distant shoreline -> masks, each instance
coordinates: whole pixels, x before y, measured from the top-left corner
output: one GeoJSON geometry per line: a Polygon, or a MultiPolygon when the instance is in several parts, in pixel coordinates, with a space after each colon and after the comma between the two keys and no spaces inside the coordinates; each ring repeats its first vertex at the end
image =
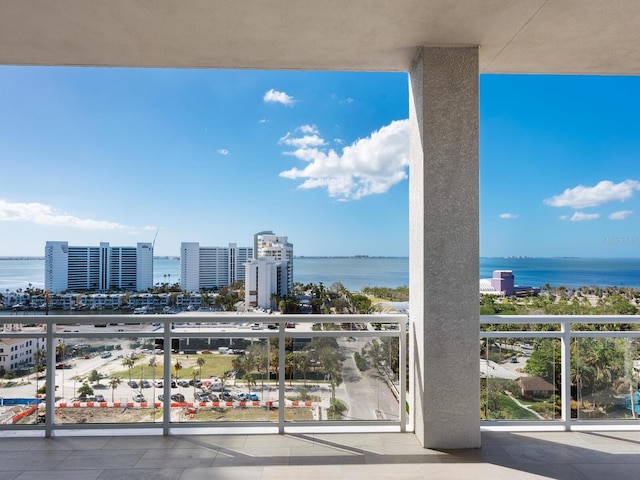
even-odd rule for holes
{"type": "MultiPolygon", "coordinates": [[[[299,256],[294,256],[294,259],[340,259],[344,258],[355,259],[401,259],[410,258],[407,256],[384,256],[362,255],[347,255],[325,256],[312,256],[303,255],[299,256]]],[[[0,260],[44,260],[45,256],[0,256],[0,260]]],[[[155,256],[152,258],[156,259],[179,260],[180,256],[165,255],[160,256],[155,256]]]]}
{"type": "MultiPolygon", "coordinates": [[[[610,259],[640,259],[640,257],[629,257],[627,256],[613,257],[565,256],[542,256],[538,257],[534,256],[480,256],[479,259],[501,259],[508,260],[531,259],[592,259],[596,260],[601,259],[605,260],[610,259]]],[[[382,255],[378,256],[374,255],[302,255],[298,256],[294,256],[294,259],[407,259],[411,257],[400,255],[382,255]]],[[[45,260],[45,256],[0,256],[0,261],[7,260],[45,260]]],[[[170,255],[161,255],[152,257],[156,259],[180,260],[180,256],[170,255]]]]}

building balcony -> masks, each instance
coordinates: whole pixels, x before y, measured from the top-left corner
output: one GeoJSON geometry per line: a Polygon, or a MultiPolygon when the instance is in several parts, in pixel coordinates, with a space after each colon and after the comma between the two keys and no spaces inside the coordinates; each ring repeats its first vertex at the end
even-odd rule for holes
{"type": "Polygon", "coordinates": [[[632,403],[625,403],[637,385],[637,341],[640,333],[632,328],[640,322],[637,317],[481,316],[480,353],[482,449],[424,449],[412,432],[412,387],[405,382],[406,321],[405,315],[356,316],[266,315],[219,316],[191,315],[81,315],[1,317],[5,324],[23,321],[24,327],[1,332],[1,339],[42,339],[53,353],[46,354],[46,364],[68,365],[17,379],[4,381],[0,448],[11,453],[3,463],[3,472],[28,476],[46,470],[56,479],[79,473],[120,478],[134,471],[160,478],[198,478],[215,473],[244,478],[300,477],[372,478],[634,478],[640,446],[640,434],[632,403]],[[554,400],[545,391],[528,394],[511,391],[506,400],[539,414],[533,419],[523,418],[521,409],[499,409],[495,393],[511,380],[509,372],[528,377],[526,365],[540,357],[549,361],[554,400]],[[269,376],[257,367],[248,374],[227,374],[222,385],[211,375],[203,375],[217,397],[200,398],[199,366],[207,373],[217,363],[240,365],[257,348],[250,345],[263,345],[266,357],[272,359],[269,376]],[[379,360],[378,367],[359,370],[353,354],[378,343],[385,358],[371,354],[366,361],[379,360]],[[330,419],[312,412],[329,412],[332,386],[338,399],[345,401],[349,410],[330,419]],[[314,352],[311,365],[294,367],[289,352],[314,352]],[[55,404],[34,393],[42,384],[55,391],[55,404]],[[605,374],[597,383],[588,383],[586,364],[605,374]],[[94,392],[82,400],[78,393],[84,382],[93,387],[94,392]],[[15,407],[19,391],[25,391],[26,406],[15,407]],[[340,372],[327,366],[337,351],[340,372]],[[332,345],[323,355],[308,344],[332,345]],[[117,415],[106,423],[100,412],[115,411],[117,415]],[[108,376],[87,381],[93,369],[108,376]],[[34,411],[14,421],[17,410],[34,411]],[[135,361],[129,372],[124,360],[128,357],[135,361]],[[160,378],[171,378],[180,384],[163,383],[160,378]],[[138,386],[129,386],[128,372],[138,386]],[[122,378],[113,389],[111,378],[122,378]],[[133,399],[140,392],[147,402],[133,399]],[[222,400],[225,389],[233,396],[222,400]],[[185,365],[176,371],[176,359],[185,365]],[[394,378],[394,367],[402,373],[394,378]],[[147,378],[151,386],[140,386],[147,378]]]}

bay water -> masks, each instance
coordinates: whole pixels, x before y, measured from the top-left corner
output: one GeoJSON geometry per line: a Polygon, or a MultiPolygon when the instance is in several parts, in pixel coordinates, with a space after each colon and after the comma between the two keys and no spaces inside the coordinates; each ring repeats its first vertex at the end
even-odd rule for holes
{"type": "MultiPolygon", "coordinates": [[[[640,258],[542,258],[518,257],[498,258],[480,258],[479,278],[490,278],[495,270],[513,270],[516,285],[539,287],[546,285],[574,288],[582,286],[614,286],[640,289],[640,258]]],[[[305,284],[322,282],[327,287],[336,282],[341,282],[349,291],[359,291],[366,286],[397,287],[409,284],[409,257],[296,257],[294,261],[294,281],[305,284]]],[[[44,259],[8,259],[0,257],[0,292],[13,291],[19,288],[44,288],[44,259]]],[[[159,257],[154,259],[154,283],[177,283],[180,278],[180,261],[176,258],[159,257]]]]}

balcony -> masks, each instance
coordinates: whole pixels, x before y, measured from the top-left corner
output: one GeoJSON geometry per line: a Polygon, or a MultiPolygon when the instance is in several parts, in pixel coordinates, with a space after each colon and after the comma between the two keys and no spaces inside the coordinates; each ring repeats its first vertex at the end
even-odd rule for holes
{"type": "MultiPolygon", "coordinates": [[[[479,368],[483,382],[482,406],[493,387],[499,385],[514,353],[521,369],[546,342],[551,344],[552,355],[560,370],[552,372],[557,408],[531,421],[518,417],[492,419],[491,411],[480,408],[483,448],[458,450],[424,449],[412,432],[411,420],[399,406],[411,398],[404,396],[406,315],[364,316],[219,316],[193,315],[123,315],[3,316],[1,339],[36,339],[35,344],[48,346],[46,364],[68,364],[72,368],[48,369],[41,381],[34,374],[23,387],[34,392],[30,408],[44,411],[42,424],[35,413],[31,422],[5,422],[0,428],[0,448],[13,454],[3,462],[3,471],[30,476],[47,469],[52,478],[66,478],[80,471],[117,478],[130,474],[132,469],[152,478],[198,478],[211,475],[212,467],[221,475],[264,478],[300,476],[342,478],[452,478],[634,478],[640,446],[640,433],[630,405],[624,406],[625,391],[618,387],[635,374],[636,344],[640,331],[602,330],[606,324],[636,325],[640,319],[633,316],[598,317],[522,316],[481,316],[479,368]],[[227,378],[229,391],[252,389],[259,400],[233,400],[216,405],[210,399],[194,402],[194,386],[171,388],[170,382],[137,390],[154,403],[131,402],[126,377],[116,389],[104,389],[105,402],[76,401],[79,379],[104,366],[127,377],[123,360],[134,352],[133,380],[152,376],[151,358],[162,364],[162,378],[190,378],[174,369],[177,358],[184,362],[207,356],[223,361],[243,357],[233,351],[239,339],[277,349],[277,369],[257,377],[227,378]],[[316,381],[330,395],[332,381],[320,365],[321,378],[292,371],[286,352],[310,338],[335,340],[334,346],[352,356],[368,344],[398,343],[389,362],[397,361],[401,374],[387,383],[384,369],[373,374],[381,380],[367,387],[348,359],[341,360],[342,380],[336,387],[344,393],[355,392],[375,403],[374,415],[354,414],[350,411],[339,419],[297,419],[294,408],[314,410],[291,397],[309,391],[316,381]],[[596,387],[583,383],[580,402],[575,399],[579,390],[564,378],[576,379],[576,354],[584,355],[595,344],[620,350],[624,355],[603,355],[597,367],[613,372],[596,387]],[[116,409],[120,416],[116,422],[94,422],[89,414],[82,421],[54,420],[71,411],[94,411],[116,409]],[[43,384],[56,393],[56,401],[35,406],[35,390],[43,384]],[[396,384],[395,410],[378,406],[385,401],[396,384]],[[143,421],[124,417],[127,411],[147,413],[143,421]],[[257,417],[233,417],[232,412],[263,412],[257,417]],[[603,416],[592,413],[594,398],[602,404],[603,416]],[[213,411],[226,418],[203,419],[205,412],[213,411]],[[183,354],[177,355],[159,345],[174,345],[183,354]],[[622,404],[603,401],[608,392],[622,404]],[[327,325],[320,331],[311,327],[319,322],[327,325]],[[90,354],[87,345],[101,346],[90,354]],[[183,393],[185,401],[170,396],[183,393]],[[46,330],[31,325],[46,324],[46,330]],[[584,330],[585,324],[598,329],[584,330]]],[[[11,387],[4,386],[2,396],[5,410],[11,387]]],[[[548,400],[534,399],[528,405],[541,404],[548,400]]]]}

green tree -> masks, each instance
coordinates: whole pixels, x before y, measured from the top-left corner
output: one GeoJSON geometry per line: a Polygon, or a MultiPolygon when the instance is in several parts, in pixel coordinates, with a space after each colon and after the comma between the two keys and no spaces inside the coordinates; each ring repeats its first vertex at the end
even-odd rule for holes
{"type": "Polygon", "coordinates": [[[322,367],[326,374],[331,386],[331,398],[332,402],[335,401],[335,394],[336,388],[343,382],[342,371],[342,366],[345,359],[344,355],[336,348],[329,346],[323,346],[318,352],[318,356],[322,367]]]}
{"type": "Polygon", "coordinates": [[[87,378],[88,381],[94,383],[100,384],[101,376],[97,370],[93,369],[89,374],[87,378]]]}
{"type": "Polygon", "coordinates": [[[278,308],[281,313],[286,314],[295,314],[300,313],[300,305],[298,300],[294,297],[285,297],[278,302],[278,308]]]}
{"type": "Polygon", "coordinates": [[[552,381],[557,385],[560,385],[560,377],[561,373],[560,364],[560,355],[559,340],[555,339],[541,339],[532,353],[523,371],[533,376],[539,376],[552,381]]]}
{"type": "Polygon", "coordinates": [[[93,390],[87,382],[85,381],[78,389],[79,398],[84,399],[88,396],[89,396],[93,395],[94,391],[93,390]]]}
{"type": "Polygon", "coordinates": [[[370,314],[373,310],[371,299],[368,296],[359,294],[351,294],[350,297],[351,302],[356,312],[354,313],[365,314],[370,314]]]}

